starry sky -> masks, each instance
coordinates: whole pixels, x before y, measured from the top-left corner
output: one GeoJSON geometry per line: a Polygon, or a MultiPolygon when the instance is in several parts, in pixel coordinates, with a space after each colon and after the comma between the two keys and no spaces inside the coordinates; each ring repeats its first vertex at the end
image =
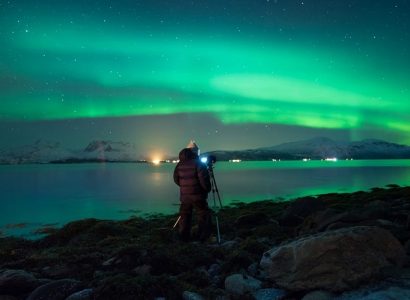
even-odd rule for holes
{"type": "Polygon", "coordinates": [[[93,139],[134,142],[142,154],[155,150],[173,154],[186,145],[191,138],[196,139],[202,150],[255,148],[324,135],[339,140],[358,140],[366,138],[377,138],[410,145],[410,1],[364,0],[280,0],[136,1],[73,0],[69,1],[0,1],[0,147],[29,144],[39,139],[61,142],[66,147],[83,148],[93,139]]]}

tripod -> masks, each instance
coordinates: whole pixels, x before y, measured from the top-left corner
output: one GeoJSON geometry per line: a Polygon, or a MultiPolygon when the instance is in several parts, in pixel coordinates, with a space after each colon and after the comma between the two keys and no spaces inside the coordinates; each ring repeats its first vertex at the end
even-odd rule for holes
{"type": "Polygon", "coordinates": [[[215,178],[213,170],[213,165],[212,163],[208,165],[209,175],[210,173],[211,188],[213,200],[213,207],[215,215],[216,224],[217,232],[217,239],[219,245],[221,241],[219,223],[218,215],[218,211],[223,208],[221,199],[217,184],[215,178]],[[218,209],[217,201],[218,200],[219,207],[218,209]]]}

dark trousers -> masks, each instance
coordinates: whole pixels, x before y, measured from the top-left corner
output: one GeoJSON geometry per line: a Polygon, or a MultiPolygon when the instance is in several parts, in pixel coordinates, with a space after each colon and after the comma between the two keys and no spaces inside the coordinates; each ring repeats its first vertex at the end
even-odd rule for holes
{"type": "Polygon", "coordinates": [[[212,229],[211,212],[208,206],[206,199],[200,199],[193,197],[184,197],[181,201],[180,210],[180,214],[181,218],[179,222],[179,230],[180,238],[185,241],[189,241],[191,237],[192,215],[193,208],[197,214],[198,224],[198,236],[199,240],[203,241],[207,239],[211,234],[212,229]]]}

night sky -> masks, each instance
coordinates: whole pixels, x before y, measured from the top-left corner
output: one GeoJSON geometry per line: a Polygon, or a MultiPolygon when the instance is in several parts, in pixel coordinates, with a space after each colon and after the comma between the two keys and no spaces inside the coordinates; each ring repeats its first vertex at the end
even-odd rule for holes
{"type": "Polygon", "coordinates": [[[83,148],[93,139],[134,142],[142,154],[152,150],[174,154],[192,138],[197,140],[202,151],[221,149],[241,149],[267,146],[324,135],[337,140],[358,140],[366,138],[379,138],[394,142],[410,144],[410,1],[364,0],[309,0],[161,1],[25,1],[0,1],[0,146],[31,144],[38,139],[60,142],[67,147],[83,148]]]}

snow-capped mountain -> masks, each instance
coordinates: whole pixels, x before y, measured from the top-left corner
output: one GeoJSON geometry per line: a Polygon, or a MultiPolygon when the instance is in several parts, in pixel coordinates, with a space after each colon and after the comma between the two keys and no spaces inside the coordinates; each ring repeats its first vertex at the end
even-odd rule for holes
{"type": "Polygon", "coordinates": [[[380,140],[370,139],[353,142],[338,142],[325,137],[320,137],[307,140],[281,144],[276,146],[238,151],[215,151],[209,153],[216,156],[218,160],[228,160],[232,159],[253,160],[286,159],[301,159],[305,158],[318,159],[322,159],[334,157],[342,159],[350,158],[357,159],[389,159],[410,158],[410,147],[405,145],[401,145],[380,140]]]}
{"type": "MultiPolygon", "coordinates": [[[[305,158],[320,159],[335,157],[341,159],[349,158],[358,159],[387,159],[410,158],[410,146],[395,144],[380,140],[372,139],[354,142],[340,142],[334,141],[328,138],[321,137],[302,141],[281,144],[276,146],[235,151],[215,151],[206,153],[215,155],[217,159],[221,161],[234,159],[249,160],[269,160],[273,159],[290,160],[296,160],[305,158]]],[[[91,142],[82,149],[76,150],[62,148],[61,143],[38,140],[32,145],[11,148],[6,150],[0,151],[0,164],[45,163],[110,162],[134,162],[143,160],[143,157],[139,154],[135,145],[131,143],[99,140],[95,140],[91,142]]]]}
{"type": "Polygon", "coordinates": [[[105,161],[135,161],[141,159],[137,154],[137,150],[134,144],[126,142],[118,142],[110,141],[96,140],[91,142],[79,153],[78,152],[78,157],[84,159],[95,159],[105,161]]]}
{"type": "Polygon", "coordinates": [[[410,148],[409,146],[391,143],[382,140],[372,139],[368,139],[360,142],[353,142],[348,145],[348,153],[350,156],[358,159],[363,158],[410,158],[410,148]]]}
{"type": "Polygon", "coordinates": [[[348,143],[341,142],[337,142],[325,137],[319,137],[312,139],[301,141],[286,143],[275,146],[261,149],[267,150],[271,150],[284,153],[288,153],[295,156],[300,157],[318,157],[322,158],[331,157],[345,157],[349,156],[348,151],[348,143]]]}
{"type": "Polygon", "coordinates": [[[17,147],[12,148],[4,150],[0,152],[0,163],[7,164],[35,163],[47,163],[54,160],[66,159],[74,155],[72,151],[62,148],[60,143],[40,140],[37,140],[33,145],[29,145],[17,147]]]}
{"type": "Polygon", "coordinates": [[[75,150],[62,148],[61,143],[38,140],[32,145],[11,148],[0,152],[0,163],[5,164],[39,163],[52,163],[77,162],[100,161],[135,161],[140,160],[135,147],[136,146],[130,143],[97,140],[91,142],[83,149],[75,150]]]}

